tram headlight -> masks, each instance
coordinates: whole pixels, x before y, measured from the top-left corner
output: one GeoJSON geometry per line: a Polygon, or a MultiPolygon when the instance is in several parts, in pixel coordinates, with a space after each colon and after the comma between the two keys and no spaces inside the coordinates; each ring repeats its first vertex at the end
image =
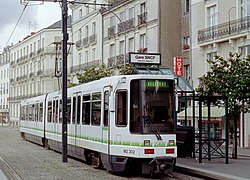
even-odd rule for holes
{"type": "Polygon", "coordinates": [[[169,140],[169,144],[170,146],[174,146],[174,140],[169,140]]]}
{"type": "Polygon", "coordinates": [[[150,140],[144,140],[144,146],[150,146],[150,140]]]}

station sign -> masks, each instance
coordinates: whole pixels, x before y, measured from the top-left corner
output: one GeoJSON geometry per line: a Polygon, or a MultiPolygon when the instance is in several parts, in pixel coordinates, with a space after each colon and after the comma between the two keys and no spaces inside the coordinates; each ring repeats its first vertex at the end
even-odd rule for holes
{"type": "Polygon", "coordinates": [[[177,76],[183,76],[183,62],[184,62],[182,57],[174,57],[174,71],[177,76]]]}
{"type": "Polygon", "coordinates": [[[157,53],[134,53],[130,52],[129,55],[129,63],[132,64],[145,64],[156,65],[160,65],[161,63],[161,54],[157,53]]]}

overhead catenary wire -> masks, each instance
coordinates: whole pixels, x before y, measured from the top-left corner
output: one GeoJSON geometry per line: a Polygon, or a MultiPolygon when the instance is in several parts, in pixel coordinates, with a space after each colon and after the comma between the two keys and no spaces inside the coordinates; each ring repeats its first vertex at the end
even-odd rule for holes
{"type": "Polygon", "coordinates": [[[18,19],[17,23],[16,23],[14,28],[11,33],[9,38],[8,39],[6,44],[5,47],[7,47],[9,42],[13,35],[22,17],[28,5],[28,3],[26,3],[18,19]]]}

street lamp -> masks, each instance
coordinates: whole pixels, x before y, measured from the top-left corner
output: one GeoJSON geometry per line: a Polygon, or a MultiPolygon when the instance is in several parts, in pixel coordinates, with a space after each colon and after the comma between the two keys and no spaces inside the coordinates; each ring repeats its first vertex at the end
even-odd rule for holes
{"type": "Polygon", "coordinates": [[[235,8],[236,10],[236,7],[231,7],[228,12],[229,26],[229,36],[231,33],[230,20],[231,10],[235,8]]]}

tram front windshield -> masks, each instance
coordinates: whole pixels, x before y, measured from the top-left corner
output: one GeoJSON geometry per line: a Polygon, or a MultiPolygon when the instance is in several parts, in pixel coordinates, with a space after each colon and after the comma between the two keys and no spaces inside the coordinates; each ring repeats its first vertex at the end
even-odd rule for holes
{"type": "Polygon", "coordinates": [[[130,91],[131,92],[130,99],[130,132],[136,134],[168,133],[174,132],[174,95],[173,80],[132,80],[130,86],[131,84],[130,91]]]}

